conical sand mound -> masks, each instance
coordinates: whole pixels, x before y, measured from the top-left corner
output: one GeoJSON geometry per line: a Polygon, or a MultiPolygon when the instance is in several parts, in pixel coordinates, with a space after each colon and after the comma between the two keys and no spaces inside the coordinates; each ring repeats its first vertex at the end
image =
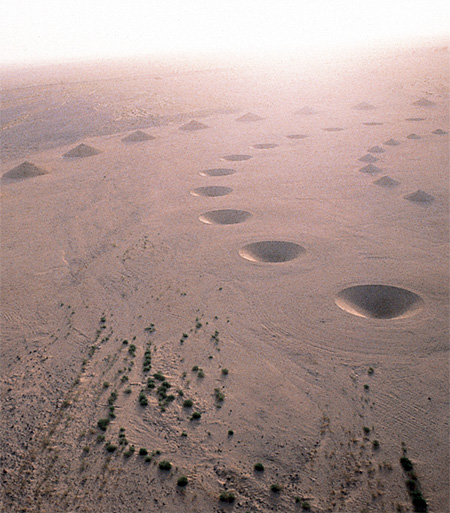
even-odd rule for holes
{"type": "Polygon", "coordinates": [[[405,199],[409,201],[417,203],[428,204],[434,201],[435,197],[419,189],[415,192],[408,195],[405,195],[404,198],[405,199]]]}
{"type": "Polygon", "coordinates": [[[337,127],[329,127],[321,129],[328,132],[335,132],[344,130],[343,128],[337,127]]]}
{"type": "Polygon", "coordinates": [[[359,158],[360,161],[369,163],[373,163],[378,161],[379,160],[378,158],[374,156],[369,153],[363,156],[364,157],[359,158]]]}
{"type": "Polygon", "coordinates": [[[233,189],[229,187],[221,186],[208,186],[204,187],[200,187],[195,189],[191,191],[191,195],[196,196],[214,197],[223,196],[231,193],[233,189]]]}
{"type": "Polygon", "coordinates": [[[243,161],[251,159],[252,157],[251,155],[241,154],[234,154],[230,155],[227,155],[221,158],[221,160],[232,161],[243,161]]]}
{"type": "Polygon", "coordinates": [[[385,151],[384,149],[379,146],[373,146],[375,147],[371,147],[368,151],[370,153],[384,153],[385,151]]]}
{"type": "Polygon", "coordinates": [[[90,146],[83,143],[64,154],[64,157],[75,158],[82,158],[91,156],[96,155],[101,153],[101,151],[95,148],[90,146]]]}
{"type": "Polygon", "coordinates": [[[365,122],[361,124],[364,124],[362,125],[371,126],[380,126],[384,124],[381,122],[365,122]]]}
{"type": "Polygon", "coordinates": [[[253,113],[248,113],[236,119],[236,121],[241,122],[253,122],[258,121],[263,119],[263,118],[253,113]]]}
{"type": "Polygon", "coordinates": [[[3,178],[7,179],[16,180],[21,180],[38,176],[48,174],[47,171],[27,161],[26,161],[12,169],[4,174],[3,178]]]}
{"type": "Polygon", "coordinates": [[[430,101],[425,98],[420,98],[420,99],[412,103],[412,105],[416,106],[425,107],[430,107],[435,106],[435,103],[430,101]]]}
{"type": "Polygon", "coordinates": [[[437,135],[447,135],[448,133],[448,132],[441,129],[437,129],[433,131],[432,134],[437,135]]]}
{"type": "Polygon", "coordinates": [[[203,171],[202,170],[199,174],[203,176],[217,177],[230,175],[236,173],[236,171],[232,169],[224,168],[218,168],[214,169],[210,169],[203,171]]]}
{"type": "Polygon", "coordinates": [[[275,148],[279,145],[272,143],[260,143],[252,145],[253,148],[258,149],[270,149],[275,148]]]}
{"type": "Polygon", "coordinates": [[[414,133],[413,134],[409,134],[407,137],[407,139],[414,140],[418,140],[422,138],[418,135],[414,133]]]}
{"type": "Polygon", "coordinates": [[[299,115],[309,115],[316,114],[316,111],[315,111],[311,108],[307,106],[304,107],[294,112],[294,114],[299,115]]]}
{"type": "Polygon", "coordinates": [[[252,216],[249,212],[241,210],[226,209],[224,210],[219,210],[203,213],[199,218],[199,220],[206,224],[214,224],[223,225],[238,224],[246,221],[246,220],[252,216]]]}
{"type": "Polygon", "coordinates": [[[386,188],[392,188],[396,187],[401,183],[396,180],[388,176],[384,176],[373,182],[375,184],[381,187],[386,188]]]}
{"type": "Polygon", "coordinates": [[[357,105],[354,106],[353,109],[358,110],[365,111],[370,110],[374,110],[376,107],[366,102],[362,102],[357,105]]]}
{"type": "Polygon", "coordinates": [[[383,285],[373,284],[375,285],[362,285],[350,287],[343,290],[338,294],[335,300],[338,307],[347,312],[353,315],[366,318],[381,319],[395,319],[408,317],[413,315],[421,309],[424,301],[416,294],[408,290],[396,287],[383,285]]]}
{"type": "Polygon", "coordinates": [[[399,142],[394,139],[389,139],[389,140],[383,143],[384,144],[390,146],[396,146],[400,144],[399,142]]]}
{"type": "Polygon", "coordinates": [[[360,169],[359,171],[366,174],[375,174],[380,173],[383,171],[381,169],[376,166],[372,164],[368,164],[368,165],[360,169]]]}
{"type": "Polygon", "coordinates": [[[208,128],[208,126],[202,123],[195,120],[193,120],[179,127],[179,130],[188,131],[195,131],[204,129],[208,128]]]}
{"type": "Polygon", "coordinates": [[[407,118],[404,120],[413,122],[418,121],[423,121],[427,118],[419,117],[409,117],[411,118],[407,118]]]}
{"type": "Polygon", "coordinates": [[[148,134],[142,131],[138,130],[134,132],[123,138],[122,141],[127,143],[142,142],[155,139],[155,137],[148,134]]]}
{"type": "Polygon", "coordinates": [[[240,256],[245,259],[253,262],[270,263],[278,263],[290,261],[296,258],[306,251],[303,247],[295,243],[283,241],[262,241],[249,244],[243,247],[239,252],[240,256]]]}

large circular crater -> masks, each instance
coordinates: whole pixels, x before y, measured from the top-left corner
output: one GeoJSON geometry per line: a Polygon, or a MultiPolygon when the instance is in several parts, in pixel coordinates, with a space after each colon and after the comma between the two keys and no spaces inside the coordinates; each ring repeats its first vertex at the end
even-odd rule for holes
{"type": "Polygon", "coordinates": [[[225,168],[217,168],[213,169],[208,169],[200,172],[200,175],[204,176],[217,177],[230,175],[235,173],[237,172],[233,169],[225,168]]]}
{"type": "Polygon", "coordinates": [[[222,210],[218,210],[207,212],[203,214],[199,217],[199,220],[207,224],[213,224],[226,225],[242,223],[252,216],[248,211],[229,209],[224,209],[222,210]]]}
{"type": "Polygon", "coordinates": [[[262,241],[248,244],[239,250],[240,257],[253,262],[270,263],[277,263],[290,261],[296,258],[306,251],[303,247],[293,242],[281,241],[262,241]]]}
{"type": "Polygon", "coordinates": [[[421,309],[424,303],[420,296],[408,290],[399,287],[377,284],[372,284],[368,285],[359,285],[350,287],[343,290],[337,294],[335,301],[338,307],[347,312],[356,316],[367,318],[382,319],[395,319],[408,317],[413,315],[421,309]]]}
{"type": "Polygon", "coordinates": [[[201,187],[196,188],[191,191],[191,195],[196,196],[214,197],[223,196],[231,193],[233,189],[231,187],[221,186],[207,186],[201,187]]]}

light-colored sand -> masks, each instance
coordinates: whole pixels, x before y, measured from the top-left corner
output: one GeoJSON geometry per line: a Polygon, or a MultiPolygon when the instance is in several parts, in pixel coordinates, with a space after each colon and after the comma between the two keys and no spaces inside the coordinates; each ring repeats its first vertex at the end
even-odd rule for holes
{"type": "Polygon", "coordinates": [[[431,513],[449,512],[448,426],[449,396],[448,264],[449,260],[448,134],[432,133],[448,127],[448,54],[431,48],[386,50],[338,59],[324,57],[323,63],[301,61],[268,67],[255,63],[179,63],[79,66],[8,76],[4,92],[3,174],[28,161],[51,173],[26,180],[2,182],[1,377],[2,388],[1,441],[3,511],[34,513],[151,513],[269,512],[298,513],[306,500],[314,513],[413,512],[400,459],[404,443],[431,513]],[[103,151],[87,159],[61,158],[80,143],[103,151]],[[138,129],[156,137],[148,144],[124,144],[121,140],[138,129]],[[384,146],[378,163],[361,169],[360,157],[373,147],[384,146]],[[178,129],[193,118],[209,127],[191,134],[178,129]],[[252,214],[243,222],[221,225],[228,212],[252,214]],[[250,124],[235,121],[244,112],[255,112],[264,119],[250,124]],[[219,495],[226,490],[235,494],[235,504],[220,504],[219,495]],[[292,115],[302,104],[314,106],[314,115],[292,115]],[[249,149],[256,142],[278,144],[269,150],[249,149]],[[434,107],[411,105],[419,98],[427,98],[434,107]],[[353,109],[364,100],[377,109],[353,109]],[[171,461],[171,470],[159,470],[159,461],[171,461]],[[424,121],[404,121],[426,111],[424,121]],[[188,478],[187,487],[176,486],[181,475],[188,478]],[[274,482],[283,487],[277,495],[269,489],[274,482]],[[256,462],[264,464],[264,472],[253,470],[256,462]],[[415,140],[406,136],[413,131],[422,136],[415,140]],[[346,128],[328,133],[323,127],[346,128]]]}

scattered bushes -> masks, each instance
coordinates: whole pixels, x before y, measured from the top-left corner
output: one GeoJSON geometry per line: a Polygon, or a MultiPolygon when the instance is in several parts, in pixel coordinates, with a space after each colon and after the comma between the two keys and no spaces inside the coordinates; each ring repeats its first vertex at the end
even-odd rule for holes
{"type": "Polygon", "coordinates": [[[159,469],[164,471],[168,471],[172,468],[172,464],[168,461],[167,460],[163,460],[159,462],[159,469]]]}
{"type": "Polygon", "coordinates": [[[220,493],[219,499],[221,502],[230,503],[230,504],[234,502],[235,501],[235,497],[233,493],[228,491],[227,491],[220,493]]]}
{"type": "Polygon", "coordinates": [[[182,487],[183,487],[187,486],[188,482],[188,478],[185,476],[181,476],[177,481],[177,486],[182,487]]]}

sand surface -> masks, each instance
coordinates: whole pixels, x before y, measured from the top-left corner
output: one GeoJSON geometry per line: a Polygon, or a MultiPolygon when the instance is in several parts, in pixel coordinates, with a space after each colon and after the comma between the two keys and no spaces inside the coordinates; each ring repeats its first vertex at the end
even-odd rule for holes
{"type": "Polygon", "coordinates": [[[298,512],[310,507],[312,512],[413,512],[400,461],[405,446],[431,513],[449,511],[449,384],[448,303],[449,226],[448,53],[440,48],[389,50],[317,63],[273,67],[174,63],[134,69],[109,64],[102,72],[92,66],[5,72],[2,113],[1,383],[2,387],[1,448],[3,511],[14,512],[298,512]],[[26,160],[47,174],[18,176],[8,173],[26,160]],[[235,495],[232,505],[218,500],[224,490],[235,495]],[[160,461],[171,461],[171,470],[159,469],[160,461]],[[74,151],[81,143],[97,151],[74,151]],[[187,476],[187,486],[177,486],[180,476],[187,476]],[[132,136],[138,129],[152,137],[132,136]],[[264,471],[253,470],[255,463],[263,463],[264,471]]]}

